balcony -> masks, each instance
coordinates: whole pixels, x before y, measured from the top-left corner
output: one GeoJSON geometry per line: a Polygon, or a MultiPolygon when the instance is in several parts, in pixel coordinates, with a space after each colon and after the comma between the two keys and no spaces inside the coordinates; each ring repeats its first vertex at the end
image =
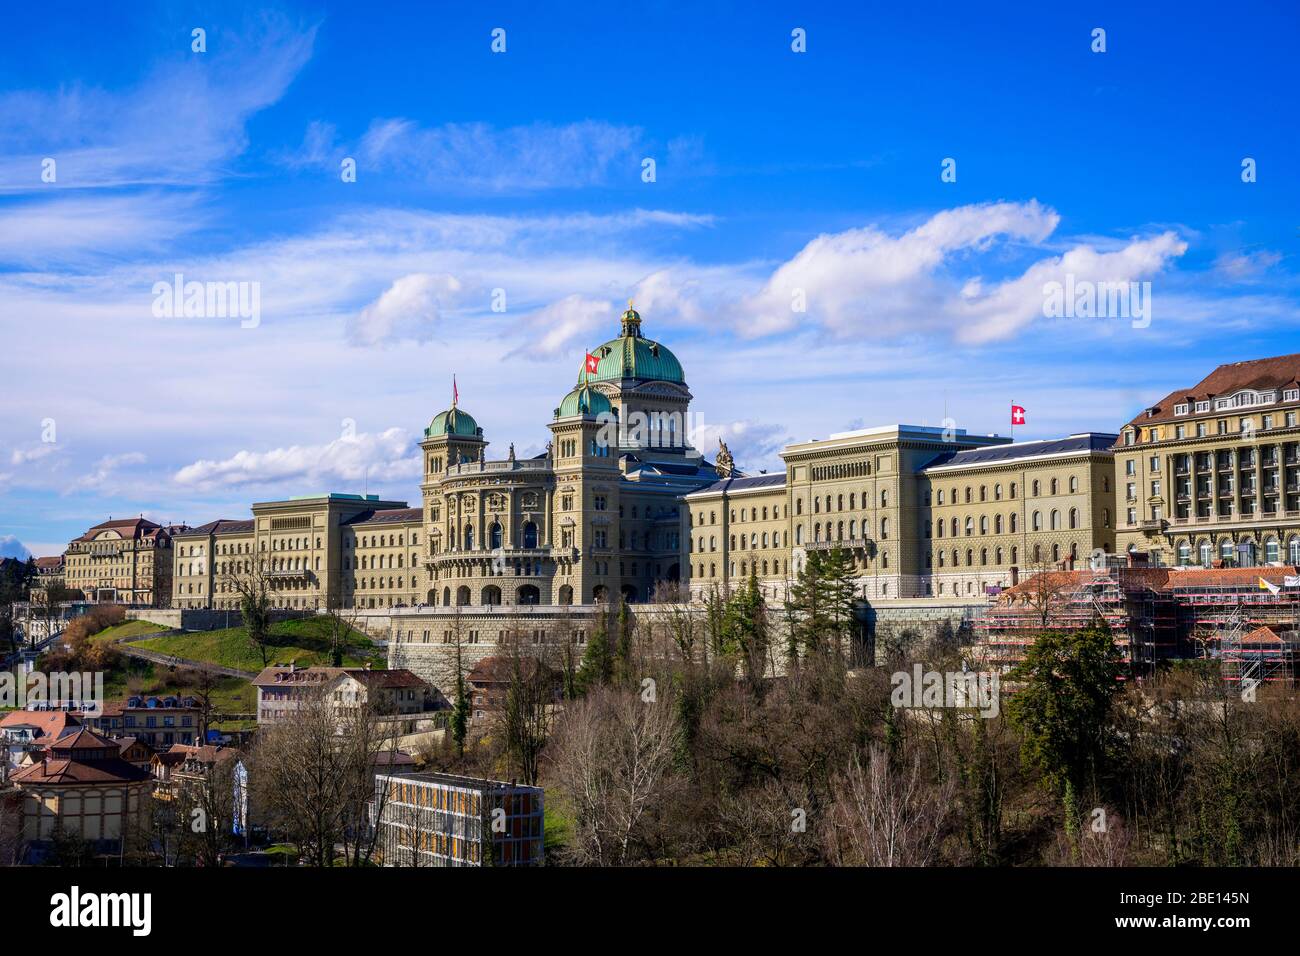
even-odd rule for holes
{"type": "Polygon", "coordinates": [[[451,477],[506,473],[518,471],[543,472],[551,470],[551,460],[545,459],[536,459],[513,460],[478,462],[467,462],[449,466],[444,475],[451,477]]]}
{"type": "Polygon", "coordinates": [[[1138,529],[1144,532],[1154,532],[1158,533],[1164,531],[1168,526],[1168,521],[1164,519],[1147,519],[1138,522],[1138,529]]]}
{"type": "Polygon", "coordinates": [[[805,546],[807,551],[832,551],[837,549],[861,551],[868,551],[874,547],[874,539],[864,538],[848,539],[811,542],[805,546]]]}

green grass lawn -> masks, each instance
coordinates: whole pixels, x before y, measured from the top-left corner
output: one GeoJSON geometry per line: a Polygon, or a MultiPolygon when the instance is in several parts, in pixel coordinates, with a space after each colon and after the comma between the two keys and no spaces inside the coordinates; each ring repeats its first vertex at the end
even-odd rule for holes
{"type": "Polygon", "coordinates": [[[545,792],[544,805],[544,852],[548,855],[566,846],[572,840],[573,826],[571,808],[556,789],[550,789],[545,792]]]}
{"type": "Polygon", "coordinates": [[[125,638],[138,637],[147,635],[166,630],[164,627],[150,622],[137,620],[111,626],[89,638],[92,643],[97,643],[125,638]]]}
{"type": "MultiPolygon", "coordinates": [[[[105,673],[105,695],[108,700],[119,700],[134,694],[149,696],[165,696],[171,694],[196,694],[195,673],[184,668],[173,668],[123,656],[115,667],[105,673]]],[[[257,690],[246,679],[233,677],[220,677],[212,690],[212,704],[214,711],[221,713],[256,713],[257,690]]],[[[222,726],[217,729],[240,729],[241,722],[235,721],[228,727],[222,726]]]]}
{"type": "MultiPolygon", "coordinates": [[[[194,632],[128,641],[130,646],[189,660],[203,661],[248,671],[260,671],[263,666],[260,652],[250,644],[243,625],[214,631],[194,632]]],[[[320,616],[301,620],[282,621],[272,625],[271,632],[275,645],[268,649],[268,662],[287,664],[292,662],[302,667],[329,664],[329,620],[320,616]]],[[[382,653],[377,650],[368,636],[355,630],[350,633],[348,649],[343,658],[343,666],[360,666],[368,661],[373,666],[385,666],[382,653]]]]}

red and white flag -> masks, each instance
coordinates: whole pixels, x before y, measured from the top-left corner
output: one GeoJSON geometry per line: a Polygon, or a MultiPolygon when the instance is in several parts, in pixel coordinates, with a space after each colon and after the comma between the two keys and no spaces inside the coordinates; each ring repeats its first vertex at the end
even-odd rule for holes
{"type": "Polygon", "coordinates": [[[593,374],[598,371],[599,358],[588,352],[585,357],[586,369],[587,372],[593,374]]]}
{"type": "Polygon", "coordinates": [[[1025,409],[1021,406],[1012,404],[1011,409],[1011,425],[1025,425],[1025,409]]]}

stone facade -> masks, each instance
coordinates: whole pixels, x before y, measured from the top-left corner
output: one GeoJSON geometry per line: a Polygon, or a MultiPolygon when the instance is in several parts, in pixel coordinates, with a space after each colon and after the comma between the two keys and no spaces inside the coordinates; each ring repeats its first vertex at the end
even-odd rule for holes
{"type": "Polygon", "coordinates": [[[1300,354],[1222,365],[1196,385],[1170,394],[1125,424],[1114,448],[1120,511],[1119,550],[1147,553],[1154,564],[1177,565],[1222,563],[1241,567],[1283,561],[1300,565],[1300,354]]]}
{"type": "Polygon", "coordinates": [[[173,558],[172,542],[175,535],[186,530],[184,526],[163,527],[145,518],[109,520],[93,527],[70,543],[64,555],[63,570],[66,587],[82,592],[88,601],[163,607],[169,606],[172,596],[173,558]]]}

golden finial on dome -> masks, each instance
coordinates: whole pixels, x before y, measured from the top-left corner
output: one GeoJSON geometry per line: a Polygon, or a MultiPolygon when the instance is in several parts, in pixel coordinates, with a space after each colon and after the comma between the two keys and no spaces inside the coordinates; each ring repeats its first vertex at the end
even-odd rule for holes
{"type": "Polygon", "coordinates": [[[640,326],[641,316],[633,309],[633,298],[628,298],[628,309],[623,313],[622,320],[622,336],[640,337],[640,326]]]}

